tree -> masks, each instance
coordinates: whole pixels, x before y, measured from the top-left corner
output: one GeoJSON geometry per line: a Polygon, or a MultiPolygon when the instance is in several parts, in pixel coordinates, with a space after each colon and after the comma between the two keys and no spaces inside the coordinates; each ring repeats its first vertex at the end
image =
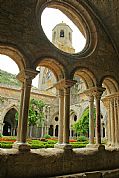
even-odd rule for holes
{"type": "Polygon", "coordinates": [[[31,99],[30,102],[29,109],[28,122],[30,127],[32,125],[33,126],[37,124],[40,126],[41,126],[44,121],[44,117],[43,108],[45,105],[43,101],[41,100],[31,99]]]}
{"type": "MultiPolygon", "coordinates": [[[[38,125],[38,126],[42,126],[42,125],[44,121],[44,117],[43,108],[45,105],[45,103],[41,100],[37,100],[32,98],[31,100],[30,98],[29,110],[28,119],[28,123],[30,127],[30,136],[32,136],[32,130],[33,126],[38,125]]],[[[18,120],[18,113],[16,113],[15,116],[16,120],[18,120]]]]}
{"type": "MultiPolygon", "coordinates": [[[[82,118],[79,118],[77,122],[73,125],[73,129],[80,137],[80,135],[84,135],[87,136],[88,135],[89,127],[89,108],[88,108],[86,109],[85,109],[81,117],[82,118]]],[[[96,118],[96,113],[94,108],[94,122],[96,118]]]]}

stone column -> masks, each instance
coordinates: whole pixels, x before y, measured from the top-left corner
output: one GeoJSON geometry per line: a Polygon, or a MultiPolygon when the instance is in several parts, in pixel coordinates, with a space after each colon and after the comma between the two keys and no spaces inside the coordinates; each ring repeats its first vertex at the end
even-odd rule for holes
{"type": "Polygon", "coordinates": [[[114,100],[115,99],[111,98],[110,102],[110,106],[111,110],[110,108],[111,114],[111,133],[112,137],[111,146],[115,146],[115,120],[114,116],[115,118],[114,113],[114,100]]]}
{"type": "Polygon", "coordinates": [[[116,109],[117,114],[118,126],[117,124],[118,128],[118,132],[117,135],[118,139],[117,137],[117,143],[119,147],[119,96],[117,96],[117,109],[116,107],[117,111],[116,109]]]}
{"type": "Polygon", "coordinates": [[[54,86],[59,90],[62,90],[64,92],[64,96],[63,95],[61,99],[60,97],[60,101],[59,105],[60,103],[59,112],[60,120],[59,124],[60,124],[59,126],[60,130],[59,128],[60,132],[59,130],[60,134],[59,132],[60,137],[59,139],[60,143],[63,143],[58,145],[55,145],[55,146],[60,148],[67,149],[71,149],[71,145],[69,143],[69,135],[70,129],[69,131],[70,125],[70,87],[74,85],[76,82],[77,81],[68,80],[64,80],[64,79],[60,81],[54,86]],[[63,115],[64,112],[64,117],[63,115]],[[62,121],[63,118],[63,123],[62,121]],[[63,100],[64,97],[64,101],[63,100]],[[62,126],[63,124],[63,128],[62,126]]]}
{"type": "Polygon", "coordinates": [[[19,75],[20,81],[23,81],[24,87],[23,85],[21,99],[20,116],[19,128],[18,139],[19,139],[18,142],[19,142],[17,145],[17,143],[13,145],[14,148],[18,148],[18,149],[23,151],[23,150],[27,151],[25,150],[30,150],[30,148],[26,143],[27,131],[28,117],[29,107],[30,93],[31,89],[32,79],[36,76],[37,72],[29,70],[23,70],[25,71],[21,71],[19,75]]]}
{"type": "Polygon", "coordinates": [[[103,103],[106,108],[107,112],[106,128],[106,132],[107,142],[107,146],[111,146],[112,137],[111,139],[112,135],[111,134],[111,111],[110,102],[110,98],[107,96],[105,96],[102,100],[103,103]]]}
{"type": "Polygon", "coordinates": [[[99,145],[101,144],[101,123],[100,110],[100,101],[101,95],[97,93],[97,95],[95,95],[96,105],[96,144],[99,145]]]}
{"type": "Polygon", "coordinates": [[[53,137],[55,137],[55,133],[56,125],[53,125],[53,137]]]}
{"type": "Polygon", "coordinates": [[[69,136],[70,128],[69,130],[70,124],[70,88],[68,87],[64,89],[64,128],[63,143],[65,144],[69,144],[69,136]]]}
{"type": "Polygon", "coordinates": [[[88,143],[87,147],[92,147],[94,144],[94,95],[93,97],[94,88],[93,87],[90,89],[88,89],[84,91],[85,95],[88,97],[89,103],[89,145],[88,143]]]}
{"type": "Polygon", "coordinates": [[[90,145],[94,144],[94,96],[89,96],[89,143],[90,145]]]}
{"type": "Polygon", "coordinates": [[[64,91],[63,90],[59,90],[59,129],[58,140],[58,144],[62,144],[63,142],[63,129],[64,125],[63,127],[64,113],[64,91]]]}
{"type": "Polygon", "coordinates": [[[112,135],[111,137],[111,113],[110,104],[110,100],[108,100],[107,109],[108,114],[107,112],[108,116],[107,117],[107,130],[108,136],[107,134],[108,138],[108,146],[112,145],[111,144],[112,137],[111,139],[112,135]]]}
{"type": "Polygon", "coordinates": [[[21,139],[19,140],[23,143],[26,143],[27,131],[28,116],[29,106],[30,95],[31,87],[32,79],[30,78],[26,78],[24,84],[24,97],[23,102],[22,117],[22,125],[21,123],[22,127],[21,134],[21,139]]]}
{"type": "Polygon", "coordinates": [[[100,101],[102,94],[105,89],[105,88],[100,87],[99,89],[98,86],[94,92],[95,99],[96,109],[96,145],[98,148],[102,148],[105,146],[101,145],[101,122],[100,107],[100,101]]]}
{"type": "Polygon", "coordinates": [[[22,116],[22,111],[23,105],[24,91],[24,84],[22,81],[21,95],[20,107],[19,114],[18,122],[17,135],[17,140],[19,143],[21,136],[21,130],[22,116]]]}
{"type": "Polygon", "coordinates": [[[118,108],[117,110],[118,103],[118,99],[116,96],[114,99],[114,108],[115,122],[115,146],[117,146],[118,148],[119,144],[119,128],[118,115],[118,108]]]}

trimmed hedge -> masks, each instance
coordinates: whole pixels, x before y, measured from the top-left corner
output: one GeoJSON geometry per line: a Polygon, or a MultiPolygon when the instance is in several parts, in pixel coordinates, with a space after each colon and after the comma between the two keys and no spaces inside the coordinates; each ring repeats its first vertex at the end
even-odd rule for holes
{"type": "MultiPolygon", "coordinates": [[[[35,149],[46,148],[54,148],[54,146],[57,142],[57,140],[50,140],[46,139],[45,141],[37,140],[28,140],[28,143],[31,147],[31,149],[35,149]]],[[[10,140],[6,141],[8,140],[2,141],[1,139],[0,144],[0,148],[12,148],[12,146],[14,142],[13,143],[12,138],[10,142],[10,140]]],[[[85,142],[70,142],[70,143],[72,146],[72,148],[81,148],[85,147],[88,143],[88,141],[83,141],[85,142]]]]}

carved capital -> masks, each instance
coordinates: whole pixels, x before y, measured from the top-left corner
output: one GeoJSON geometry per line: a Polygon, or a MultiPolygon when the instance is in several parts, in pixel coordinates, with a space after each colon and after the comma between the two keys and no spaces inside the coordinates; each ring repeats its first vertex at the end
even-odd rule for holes
{"type": "Polygon", "coordinates": [[[109,109],[110,105],[110,100],[107,96],[102,99],[101,100],[106,108],[109,109]]]}
{"type": "Polygon", "coordinates": [[[55,86],[57,90],[58,89],[69,88],[72,87],[75,83],[76,85],[76,81],[74,80],[68,80],[62,79],[64,80],[61,80],[54,85],[54,88],[55,86]]]}
{"type": "Polygon", "coordinates": [[[97,99],[100,99],[102,95],[103,91],[105,91],[105,88],[101,87],[93,87],[84,91],[84,94],[89,97],[93,96],[97,99]]]}
{"type": "Polygon", "coordinates": [[[33,71],[33,70],[26,69],[26,70],[19,71],[21,72],[16,76],[19,81],[23,83],[27,82],[28,83],[30,84],[32,82],[32,78],[33,80],[38,73],[37,71],[33,71]]]}

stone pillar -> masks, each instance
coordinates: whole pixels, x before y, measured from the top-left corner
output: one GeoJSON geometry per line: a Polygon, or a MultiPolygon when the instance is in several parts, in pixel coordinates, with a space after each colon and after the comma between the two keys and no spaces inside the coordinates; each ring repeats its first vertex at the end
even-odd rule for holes
{"type": "Polygon", "coordinates": [[[117,110],[118,102],[118,97],[115,97],[114,100],[114,108],[115,122],[115,146],[117,146],[118,148],[119,144],[119,128],[118,115],[118,108],[117,110]]]}
{"type": "Polygon", "coordinates": [[[63,143],[65,144],[69,144],[69,137],[70,127],[69,129],[70,125],[70,88],[68,87],[64,89],[64,128],[63,143]]]}
{"type": "Polygon", "coordinates": [[[69,143],[70,122],[70,87],[74,85],[76,82],[77,81],[68,80],[64,80],[64,79],[60,81],[54,86],[59,90],[62,90],[64,92],[64,96],[63,95],[61,99],[60,97],[60,101],[59,105],[60,105],[59,109],[60,123],[59,121],[60,126],[59,124],[60,132],[59,130],[60,134],[59,132],[60,137],[58,141],[60,141],[60,144],[56,144],[55,147],[66,149],[71,149],[71,145],[69,143]],[[63,115],[64,112],[64,117],[63,115]],[[62,121],[63,118],[63,123],[62,121]],[[63,100],[64,97],[64,101],[63,100]],[[62,126],[63,124],[63,128],[62,126]]]}
{"type": "Polygon", "coordinates": [[[101,123],[100,110],[100,101],[101,95],[97,93],[97,95],[95,95],[96,105],[96,144],[99,145],[101,144],[101,123]]]}
{"type": "Polygon", "coordinates": [[[53,137],[55,137],[55,133],[56,125],[53,125],[53,137]]]}
{"type": "Polygon", "coordinates": [[[103,150],[104,146],[102,145],[101,144],[101,121],[100,106],[100,101],[102,94],[105,89],[105,88],[100,87],[100,88],[97,87],[94,92],[95,99],[96,109],[96,145],[98,148],[102,148],[103,150]]]}
{"type": "Polygon", "coordinates": [[[112,145],[111,144],[112,139],[111,136],[112,138],[111,131],[111,113],[110,104],[110,100],[108,100],[107,109],[108,114],[107,112],[108,116],[107,117],[107,130],[108,136],[107,134],[108,138],[108,146],[112,145]]]}
{"type": "Polygon", "coordinates": [[[111,111],[110,109],[111,113],[111,133],[112,137],[111,146],[115,146],[115,120],[114,116],[115,118],[114,113],[114,100],[112,97],[110,101],[110,105],[111,111]]]}
{"type": "Polygon", "coordinates": [[[44,126],[42,126],[41,129],[41,138],[43,138],[44,134],[44,126]]]}
{"type": "Polygon", "coordinates": [[[90,145],[94,144],[94,96],[89,96],[89,143],[90,145]]]}
{"type": "Polygon", "coordinates": [[[29,107],[30,93],[31,89],[32,79],[36,76],[37,72],[29,70],[23,70],[25,71],[21,71],[18,76],[20,79],[20,81],[22,81],[24,85],[22,88],[23,89],[22,91],[21,100],[20,115],[19,128],[18,133],[19,131],[18,136],[18,141],[19,143],[16,142],[13,146],[15,148],[17,148],[22,151],[24,150],[24,151],[28,150],[29,152],[30,148],[26,143],[27,131],[28,117],[29,107]]]}
{"type": "Polygon", "coordinates": [[[62,144],[63,142],[63,127],[64,127],[63,123],[64,117],[64,91],[63,90],[59,90],[59,129],[58,140],[58,144],[62,144]]]}
{"type": "Polygon", "coordinates": [[[23,105],[24,91],[24,84],[22,81],[21,95],[20,108],[18,122],[17,135],[17,141],[19,142],[21,138],[21,130],[22,116],[22,111],[23,105]]]}
{"type": "Polygon", "coordinates": [[[88,143],[87,147],[92,147],[94,144],[94,98],[93,94],[94,90],[93,92],[94,88],[90,88],[92,89],[85,90],[84,92],[88,98],[89,102],[89,145],[88,143]]]}
{"type": "Polygon", "coordinates": [[[111,146],[112,139],[111,130],[111,111],[110,98],[107,96],[105,96],[102,100],[103,103],[106,108],[107,112],[106,128],[106,132],[107,142],[107,146],[111,146]]]}
{"type": "Polygon", "coordinates": [[[22,125],[21,123],[22,127],[21,134],[21,139],[19,140],[23,143],[26,143],[27,131],[28,117],[29,105],[30,95],[31,87],[32,79],[30,78],[26,78],[25,82],[24,83],[24,98],[23,102],[22,117],[22,125]]]}
{"type": "Polygon", "coordinates": [[[116,109],[117,114],[118,126],[117,124],[118,128],[117,138],[118,136],[117,141],[119,147],[119,96],[117,96],[117,109],[116,107],[117,111],[116,109]]]}

